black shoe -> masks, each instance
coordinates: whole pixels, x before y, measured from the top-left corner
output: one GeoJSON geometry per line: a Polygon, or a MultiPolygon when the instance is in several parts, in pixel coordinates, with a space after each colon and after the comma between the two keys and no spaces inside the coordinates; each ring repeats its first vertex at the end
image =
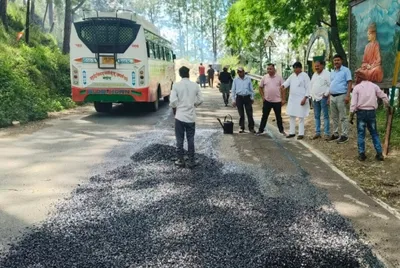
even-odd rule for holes
{"type": "Polygon", "coordinates": [[[298,135],[297,140],[302,140],[304,137],[304,135],[298,135]]]}
{"type": "Polygon", "coordinates": [[[337,141],[340,137],[337,135],[332,135],[331,137],[327,139],[328,142],[332,142],[337,141]]]}
{"type": "Polygon", "coordinates": [[[243,129],[239,130],[239,133],[245,133],[245,131],[246,130],[243,129]]]}
{"type": "Polygon", "coordinates": [[[258,131],[258,132],[254,134],[257,136],[259,136],[263,134],[263,132],[262,131],[258,131]]]}
{"type": "Polygon", "coordinates": [[[294,134],[290,134],[285,137],[287,138],[293,138],[297,135],[294,134]]]}
{"type": "Polygon", "coordinates": [[[346,136],[341,136],[337,141],[338,144],[343,144],[348,142],[349,138],[346,136]]]}
{"type": "Polygon", "coordinates": [[[251,131],[249,132],[255,134],[257,132],[253,129],[248,130],[251,131]]]}
{"type": "Polygon", "coordinates": [[[358,157],[358,160],[361,161],[365,161],[367,158],[365,154],[366,153],[360,153],[358,157]]]}
{"type": "Polygon", "coordinates": [[[186,166],[191,169],[195,167],[196,165],[197,167],[197,162],[195,160],[191,160],[187,162],[186,161],[186,166]]]}
{"type": "Polygon", "coordinates": [[[184,167],[185,165],[185,161],[182,159],[177,159],[179,160],[175,161],[175,165],[179,167],[184,167]]]}
{"type": "Polygon", "coordinates": [[[382,153],[378,153],[375,157],[376,160],[379,161],[384,161],[384,157],[383,157],[382,153]]]}

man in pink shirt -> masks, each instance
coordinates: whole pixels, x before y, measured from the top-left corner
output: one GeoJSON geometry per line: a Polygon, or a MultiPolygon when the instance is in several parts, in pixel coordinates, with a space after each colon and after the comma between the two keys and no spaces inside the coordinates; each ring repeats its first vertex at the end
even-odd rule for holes
{"type": "Polygon", "coordinates": [[[381,98],[386,106],[388,105],[388,98],[386,95],[377,85],[358,76],[356,81],[357,85],[353,89],[350,111],[350,123],[353,124],[354,113],[357,113],[357,124],[359,160],[364,161],[366,160],[365,149],[365,138],[366,128],[368,128],[372,138],[373,144],[377,153],[375,158],[379,161],[383,161],[382,148],[377,130],[376,119],[376,110],[378,106],[377,97],[381,98]]]}
{"type": "Polygon", "coordinates": [[[259,130],[255,135],[260,135],[264,132],[271,109],[273,109],[275,114],[278,128],[280,132],[284,135],[286,135],[284,131],[282,120],[281,111],[281,107],[286,103],[285,91],[280,89],[284,82],[282,77],[276,73],[275,65],[269,62],[267,69],[267,74],[263,78],[260,83],[260,88],[259,86],[260,93],[263,99],[263,113],[260,125],[259,130]]]}

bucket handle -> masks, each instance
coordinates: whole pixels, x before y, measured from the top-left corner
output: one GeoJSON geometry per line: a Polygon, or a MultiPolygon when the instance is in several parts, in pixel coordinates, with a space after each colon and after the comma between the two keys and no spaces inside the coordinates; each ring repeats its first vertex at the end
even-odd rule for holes
{"type": "Polygon", "coordinates": [[[231,123],[233,121],[232,117],[229,113],[226,117],[225,115],[224,121],[225,123],[228,116],[229,116],[231,120],[231,123]]]}

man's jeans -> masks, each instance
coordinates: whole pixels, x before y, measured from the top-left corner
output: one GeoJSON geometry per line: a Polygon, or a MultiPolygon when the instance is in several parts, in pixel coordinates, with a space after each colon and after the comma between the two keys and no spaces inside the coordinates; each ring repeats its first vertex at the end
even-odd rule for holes
{"type": "Polygon", "coordinates": [[[184,145],[185,131],[188,145],[188,150],[189,160],[192,161],[194,160],[195,148],[194,144],[195,128],[195,122],[191,123],[183,122],[179,120],[175,119],[175,132],[177,144],[177,155],[179,159],[183,160],[184,156],[184,145]]]}
{"type": "Polygon", "coordinates": [[[313,101],[314,110],[315,122],[316,134],[319,135],[321,134],[321,112],[323,113],[324,119],[324,134],[328,136],[330,135],[330,130],[329,111],[327,102],[329,98],[325,97],[318,101],[313,101]]]}
{"type": "Polygon", "coordinates": [[[358,150],[360,154],[365,152],[365,139],[366,129],[367,127],[371,135],[373,144],[377,153],[382,153],[382,148],[377,130],[376,121],[376,111],[374,110],[360,110],[358,111],[357,112],[357,121],[358,143],[358,150]]]}

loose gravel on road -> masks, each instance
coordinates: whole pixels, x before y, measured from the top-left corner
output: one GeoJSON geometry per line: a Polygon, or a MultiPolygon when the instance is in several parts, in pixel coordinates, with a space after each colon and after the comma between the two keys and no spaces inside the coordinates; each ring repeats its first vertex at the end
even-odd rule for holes
{"type": "Polygon", "coordinates": [[[368,247],[358,238],[349,222],[334,211],[325,194],[313,186],[301,171],[298,176],[277,174],[271,169],[219,161],[212,151],[196,155],[199,165],[192,170],[178,168],[173,165],[174,148],[165,144],[151,144],[135,153],[131,158],[130,163],[91,178],[89,183],[79,186],[70,197],[57,205],[57,212],[41,225],[33,228],[13,245],[0,259],[0,267],[188,267],[383,267],[368,247]]]}

